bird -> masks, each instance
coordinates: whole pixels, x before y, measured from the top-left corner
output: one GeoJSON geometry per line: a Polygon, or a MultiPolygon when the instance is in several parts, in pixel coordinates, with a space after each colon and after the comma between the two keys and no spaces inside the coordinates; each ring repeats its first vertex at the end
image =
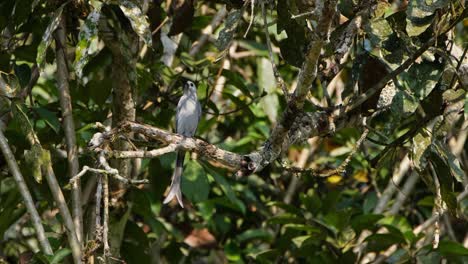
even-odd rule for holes
{"type": "MultiPolygon", "coordinates": [[[[194,137],[201,115],[201,107],[197,97],[197,89],[195,84],[191,81],[186,81],[183,87],[183,94],[179,100],[177,107],[175,122],[176,129],[176,133],[188,138],[194,137]]],[[[184,207],[182,200],[181,185],[181,180],[185,155],[185,151],[179,149],[177,152],[175,167],[170,187],[169,192],[163,202],[165,205],[175,198],[182,208],[184,207]]]]}

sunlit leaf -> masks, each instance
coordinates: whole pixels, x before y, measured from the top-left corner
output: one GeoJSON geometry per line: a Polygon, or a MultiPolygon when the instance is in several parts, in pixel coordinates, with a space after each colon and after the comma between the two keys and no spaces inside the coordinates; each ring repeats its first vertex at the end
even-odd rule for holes
{"type": "Polygon", "coordinates": [[[130,21],[133,29],[144,41],[148,46],[152,47],[152,36],[151,32],[149,28],[149,23],[146,16],[142,12],[139,6],[133,2],[128,0],[119,0],[119,6],[122,11],[125,15],[130,21]]]}
{"type": "Polygon", "coordinates": [[[42,38],[37,50],[37,54],[36,61],[39,66],[42,67],[45,57],[47,49],[50,45],[52,41],[53,37],[53,34],[55,30],[58,26],[60,22],[61,16],[64,8],[69,2],[67,1],[54,11],[54,13],[48,26],[42,36],[42,38]]]}

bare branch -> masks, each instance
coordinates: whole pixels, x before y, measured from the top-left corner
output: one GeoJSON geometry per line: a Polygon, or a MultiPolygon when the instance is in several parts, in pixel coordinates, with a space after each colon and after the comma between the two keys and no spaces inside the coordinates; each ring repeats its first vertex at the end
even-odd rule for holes
{"type": "Polygon", "coordinates": [[[45,172],[45,176],[52,194],[61,214],[67,234],[69,243],[72,253],[75,264],[82,263],[82,256],[81,245],[77,237],[76,230],[71,214],[67,205],[63,194],[53,170],[49,152],[44,150],[44,154],[47,160],[43,166],[45,172]]]}
{"type": "MultiPolygon", "coordinates": [[[[68,172],[70,178],[77,174],[79,170],[75,132],[75,128],[72,110],[71,98],[68,79],[68,65],[66,56],[67,52],[66,47],[66,19],[62,14],[60,24],[55,33],[57,69],[57,75],[58,87],[63,124],[62,125],[64,129],[67,150],[68,172]]],[[[71,187],[72,197],[72,203],[73,219],[78,240],[82,243],[83,241],[83,226],[82,209],[81,186],[80,181],[78,180],[73,182],[71,187]]]]}
{"type": "Polygon", "coordinates": [[[71,179],[70,180],[70,184],[72,184],[86,174],[87,171],[93,172],[99,174],[104,174],[109,175],[120,181],[125,184],[130,184],[134,185],[141,184],[147,184],[150,182],[147,180],[142,180],[128,179],[123,177],[119,175],[117,170],[110,167],[107,163],[107,161],[102,161],[104,162],[109,166],[108,169],[99,169],[91,168],[87,166],[83,166],[83,168],[81,172],[76,175],[71,179]]]}
{"type": "Polygon", "coordinates": [[[356,143],[352,150],[348,155],[346,158],[338,168],[331,170],[328,171],[319,175],[322,177],[328,177],[337,174],[341,174],[345,172],[346,168],[351,160],[352,158],[360,147],[367,136],[369,132],[369,128],[365,128],[364,131],[359,139],[356,143]]]}
{"type": "Polygon", "coordinates": [[[43,251],[48,255],[52,255],[53,253],[51,246],[47,238],[38,212],[36,208],[32,197],[21,173],[15,158],[8,144],[8,140],[4,135],[2,129],[0,129],[0,148],[7,163],[9,167],[11,173],[18,187],[19,191],[23,198],[26,207],[29,214],[31,215],[32,223],[36,232],[39,243],[43,251]]]}
{"type": "Polygon", "coordinates": [[[102,239],[103,237],[104,253],[104,258],[110,257],[111,253],[109,245],[108,235],[109,229],[109,185],[107,173],[102,176],[103,194],[104,197],[103,202],[104,209],[103,222],[103,234],[102,239]]]}

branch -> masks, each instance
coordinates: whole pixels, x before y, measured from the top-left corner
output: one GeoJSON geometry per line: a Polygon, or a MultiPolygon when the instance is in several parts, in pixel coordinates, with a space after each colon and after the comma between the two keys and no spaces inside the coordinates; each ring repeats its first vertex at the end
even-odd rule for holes
{"type": "Polygon", "coordinates": [[[227,14],[227,11],[225,6],[223,6],[216,14],[213,18],[211,22],[207,27],[202,30],[202,33],[192,48],[190,49],[189,54],[191,56],[195,56],[201,49],[205,44],[213,32],[221,23],[224,18],[227,14]]]}
{"type": "Polygon", "coordinates": [[[66,201],[63,194],[53,170],[49,151],[43,150],[44,155],[46,160],[43,166],[45,172],[45,176],[52,194],[57,205],[59,209],[60,214],[63,220],[69,243],[72,253],[75,264],[82,263],[82,257],[81,244],[80,244],[76,233],[76,229],[74,225],[73,219],[67,206],[66,201]]]}
{"type": "Polygon", "coordinates": [[[337,174],[343,174],[345,171],[347,166],[353,157],[364,141],[367,136],[369,132],[369,128],[365,128],[364,131],[359,139],[356,143],[352,150],[346,158],[338,168],[331,170],[328,171],[320,174],[321,177],[328,177],[337,174]]]}
{"type": "Polygon", "coordinates": [[[27,211],[31,215],[32,223],[36,232],[39,243],[41,247],[45,254],[50,255],[54,255],[50,244],[45,234],[41,219],[37,210],[30,192],[21,173],[15,158],[8,144],[8,140],[4,135],[2,129],[0,129],[0,149],[9,167],[11,173],[18,187],[19,191],[23,198],[27,211]]]}
{"type": "MultiPolygon", "coordinates": [[[[274,58],[268,28],[267,18],[265,6],[265,4],[262,0],[261,4],[264,26],[264,30],[266,38],[266,41],[268,49],[269,55],[277,85],[279,85],[281,88],[287,100],[289,96],[289,94],[286,85],[280,74],[274,61],[274,58]]],[[[253,1],[252,4],[253,6],[253,1]]]]}
{"type": "Polygon", "coordinates": [[[321,11],[321,15],[317,25],[316,39],[312,41],[305,56],[305,60],[298,75],[298,83],[296,88],[288,103],[286,109],[283,113],[281,119],[273,130],[269,139],[264,145],[263,149],[249,157],[256,161],[256,165],[252,167],[252,171],[259,171],[276,159],[280,154],[287,135],[299,113],[302,109],[307,95],[313,83],[317,76],[317,68],[321,51],[323,46],[328,40],[330,26],[336,10],[337,0],[326,0],[321,11]]]}
{"type": "MultiPolygon", "coordinates": [[[[107,164],[108,168],[109,169],[101,169],[91,168],[87,166],[83,166],[83,169],[76,175],[71,179],[70,180],[70,184],[72,184],[77,181],[89,171],[95,173],[109,175],[113,177],[117,180],[120,181],[125,184],[130,184],[134,185],[141,184],[147,184],[150,182],[147,180],[142,180],[128,179],[123,177],[119,175],[117,170],[113,168],[110,167],[107,163],[107,161],[102,161],[102,162],[107,164]]],[[[136,158],[138,157],[134,157],[132,158],[136,158]]]]}
{"type": "MultiPolygon", "coordinates": [[[[57,77],[60,100],[60,104],[63,121],[62,125],[64,130],[67,150],[68,173],[70,178],[78,173],[79,169],[79,165],[77,153],[74,119],[73,119],[71,99],[68,78],[68,65],[66,55],[66,19],[62,14],[60,24],[55,33],[57,69],[57,77]]],[[[78,181],[74,181],[71,187],[72,197],[72,204],[73,218],[76,230],[78,240],[82,243],[83,241],[83,226],[82,209],[81,186],[79,179],[78,181]]]]}

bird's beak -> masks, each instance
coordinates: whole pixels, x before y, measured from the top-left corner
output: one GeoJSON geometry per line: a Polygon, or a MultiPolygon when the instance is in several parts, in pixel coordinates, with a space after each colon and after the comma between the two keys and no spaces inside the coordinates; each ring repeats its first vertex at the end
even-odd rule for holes
{"type": "Polygon", "coordinates": [[[188,90],[189,87],[187,82],[185,82],[183,86],[183,90],[185,91],[188,90]]]}

